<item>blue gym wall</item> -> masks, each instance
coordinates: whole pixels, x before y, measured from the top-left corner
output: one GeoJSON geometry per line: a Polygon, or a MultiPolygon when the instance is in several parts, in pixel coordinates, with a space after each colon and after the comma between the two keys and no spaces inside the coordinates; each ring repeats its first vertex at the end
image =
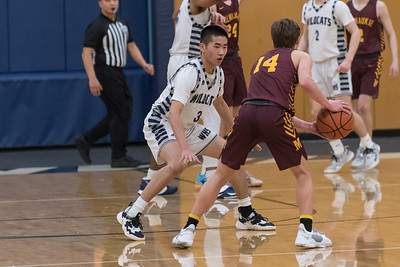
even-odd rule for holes
{"type": "MultiPolygon", "coordinates": [[[[82,44],[86,26],[100,11],[97,0],[0,0],[0,144],[0,148],[11,148],[72,145],[76,135],[91,127],[107,113],[100,99],[91,95],[89,91],[88,82],[81,60],[82,44]]],[[[129,86],[134,98],[134,106],[130,128],[129,142],[144,142],[142,130],[143,120],[154,100],[166,85],[166,67],[168,59],[168,50],[172,42],[174,29],[171,15],[173,11],[173,0],[120,0],[119,14],[129,21],[136,42],[146,60],[150,61],[155,65],[156,75],[152,77],[146,73],[130,58],[125,69],[129,86]]],[[[99,142],[108,142],[108,136],[99,142]]]]}

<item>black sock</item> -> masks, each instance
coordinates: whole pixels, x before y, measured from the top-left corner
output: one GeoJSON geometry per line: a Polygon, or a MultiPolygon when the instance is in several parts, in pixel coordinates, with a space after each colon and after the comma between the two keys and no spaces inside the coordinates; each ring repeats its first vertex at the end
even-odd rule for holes
{"type": "Polygon", "coordinates": [[[240,213],[244,218],[248,218],[251,214],[253,211],[253,209],[251,205],[247,206],[241,207],[238,207],[239,214],[240,213]]]}
{"type": "Polygon", "coordinates": [[[188,219],[186,225],[183,227],[186,228],[191,224],[195,225],[196,228],[199,222],[200,221],[196,219],[191,217],[188,217],[188,219]]]}
{"type": "Polygon", "coordinates": [[[300,223],[302,223],[305,227],[306,230],[310,232],[312,231],[312,219],[306,218],[300,218],[300,223]]]}

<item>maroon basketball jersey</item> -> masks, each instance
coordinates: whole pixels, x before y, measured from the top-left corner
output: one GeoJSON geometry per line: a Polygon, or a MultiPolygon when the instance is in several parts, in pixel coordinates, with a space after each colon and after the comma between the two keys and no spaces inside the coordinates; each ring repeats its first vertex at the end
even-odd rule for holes
{"type": "Polygon", "coordinates": [[[227,55],[230,55],[234,53],[239,51],[238,41],[239,35],[239,4],[238,0],[232,0],[230,6],[226,4],[222,1],[217,2],[216,6],[217,8],[217,12],[224,16],[225,18],[225,25],[227,26],[228,32],[228,48],[227,55]]]}
{"type": "Polygon", "coordinates": [[[251,72],[250,81],[247,98],[243,102],[250,100],[263,100],[272,102],[278,104],[293,115],[294,115],[294,103],[295,89],[298,84],[297,70],[293,64],[291,57],[292,48],[279,48],[268,52],[258,59],[253,66],[251,72]]]}
{"type": "Polygon", "coordinates": [[[370,0],[367,4],[363,9],[359,11],[354,8],[352,1],[350,1],[347,3],[356,23],[360,30],[361,36],[359,46],[356,54],[358,55],[375,53],[384,50],[385,46],[384,41],[384,36],[383,25],[379,21],[377,17],[376,4],[377,6],[377,0],[370,0]]]}

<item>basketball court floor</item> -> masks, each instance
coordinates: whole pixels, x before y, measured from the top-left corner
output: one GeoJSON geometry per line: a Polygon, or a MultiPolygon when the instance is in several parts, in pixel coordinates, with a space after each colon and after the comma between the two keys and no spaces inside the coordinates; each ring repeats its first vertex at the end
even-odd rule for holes
{"type": "MultiPolygon", "coordinates": [[[[179,249],[172,246],[170,242],[184,224],[196,197],[194,182],[201,165],[190,166],[171,184],[179,187],[177,194],[155,197],[146,209],[142,219],[146,241],[133,241],[126,238],[115,215],[127,206],[129,202],[135,199],[146,164],[137,169],[110,169],[107,164],[109,148],[105,147],[92,151],[95,161],[93,166],[84,165],[75,150],[0,151],[1,168],[0,173],[0,266],[199,266],[400,266],[400,142],[399,138],[382,138],[376,141],[382,146],[381,161],[377,168],[367,171],[352,171],[347,164],[338,174],[324,175],[323,170],[329,163],[329,146],[322,142],[304,142],[313,176],[315,197],[314,227],[332,239],[334,245],[330,248],[310,249],[299,248],[294,245],[299,219],[295,199],[295,180],[289,170],[280,172],[264,146],[264,152],[251,152],[246,165],[249,172],[265,182],[260,188],[250,188],[253,205],[257,211],[277,225],[276,232],[240,231],[234,227],[237,215],[235,199],[218,199],[202,219],[197,229],[194,244],[191,249],[179,249]],[[60,164],[63,157],[64,164],[60,164]]],[[[148,162],[149,154],[145,148],[130,147],[132,157],[148,162]]],[[[358,140],[345,140],[354,152],[358,140]]]]}

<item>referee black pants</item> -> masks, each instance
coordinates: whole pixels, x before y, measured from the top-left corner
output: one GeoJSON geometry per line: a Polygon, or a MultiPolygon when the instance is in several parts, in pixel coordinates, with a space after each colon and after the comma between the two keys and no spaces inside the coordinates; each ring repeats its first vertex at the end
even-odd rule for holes
{"type": "Polygon", "coordinates": [[[126,154],[126,148],[128,141],[128,136],[129,132],[128,125],[131,117],[132,109],[132,96],[127,85],[125,73],[124,75],[122,68],[117,68],[106,66],[95,66],[96,75],[103,89],[100,96],[107,109],[107,115],[92,128],[83,134],[88,143],[93,143],[108,134],[110,135],[110,140],[112,152],[112,159],[118,159],[124,157],[126,154]]]}

